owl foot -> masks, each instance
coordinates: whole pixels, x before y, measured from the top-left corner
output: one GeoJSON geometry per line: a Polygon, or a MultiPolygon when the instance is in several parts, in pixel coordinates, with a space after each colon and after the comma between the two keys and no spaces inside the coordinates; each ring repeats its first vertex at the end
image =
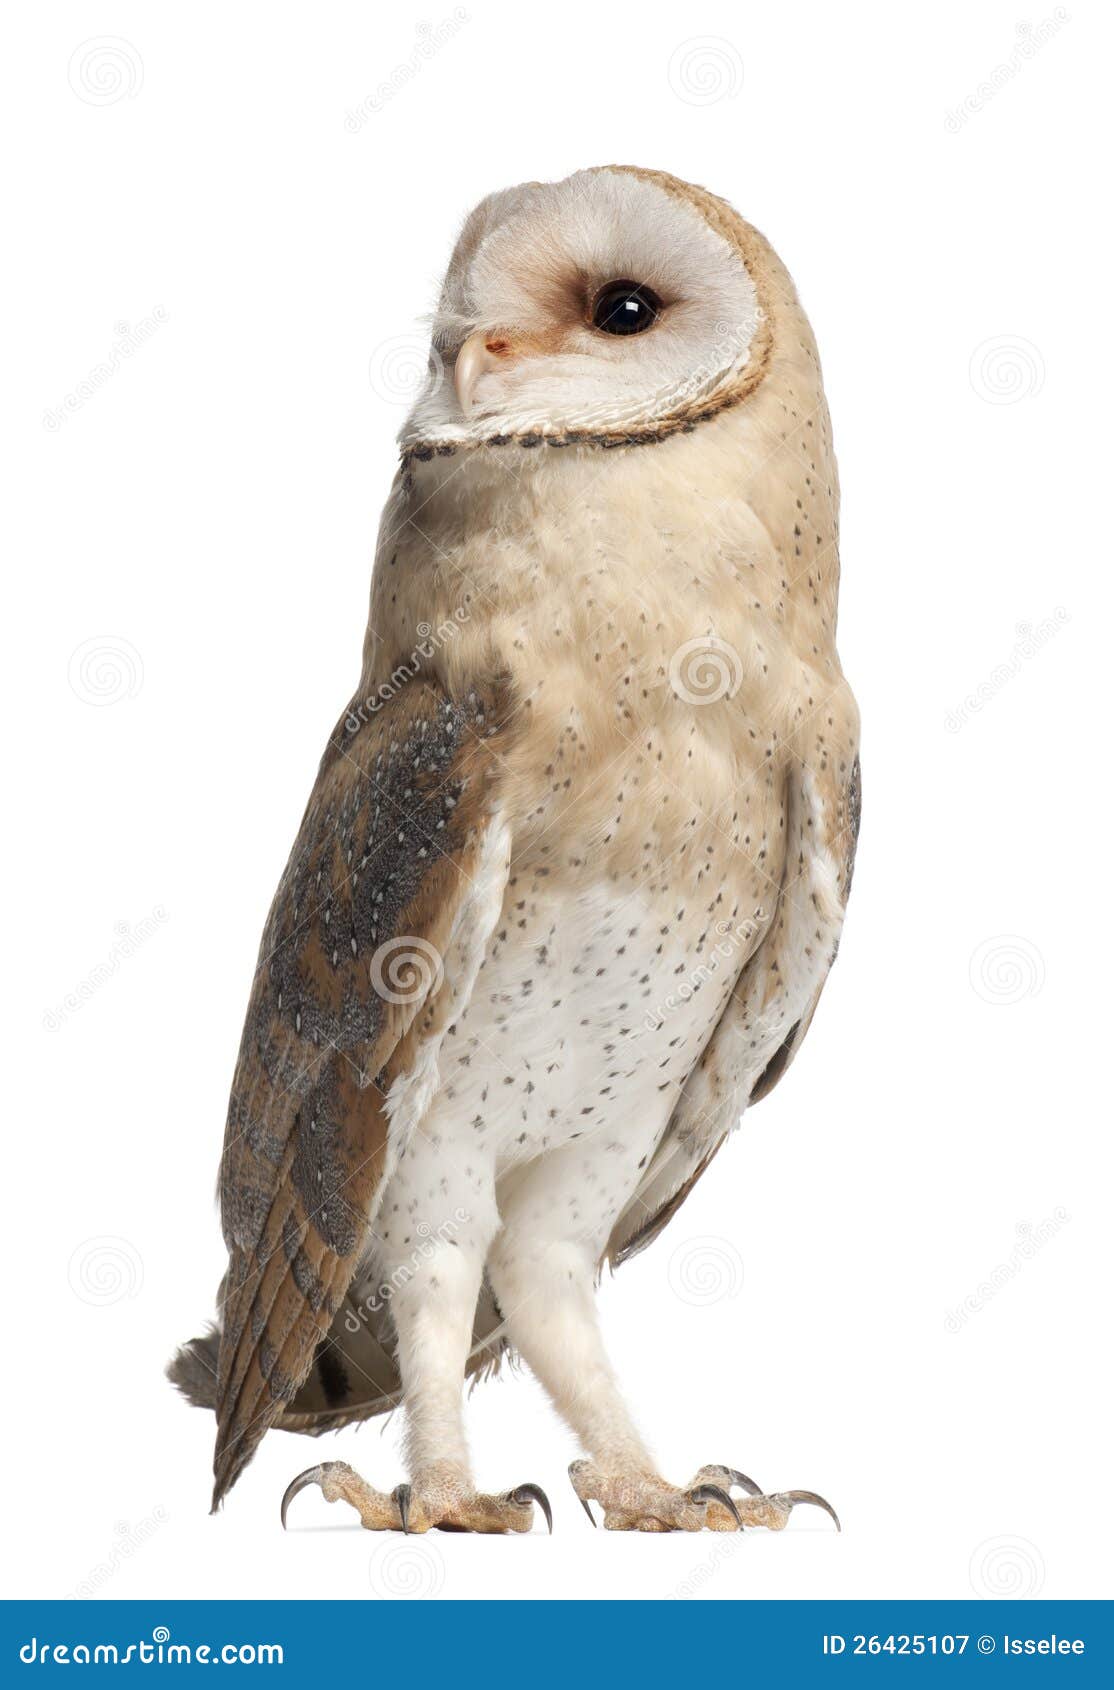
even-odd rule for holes
{"type": "Polygon", "coordinates": [[[284,1493],[281,1506],[281,1523],[285,1529],[290,1501],[302,1490],[317,1483],[327,1501],[344,1500],[357,1510],[365,1529],[423,1533],[435,1527],[443,1530],[494,1533],[531,1531],[536,1501],[552,1533],[552,1511],[544,1490],[528,1482],[498,1497],[473,1492],[452,1467],[432,1466],[417,1474],[411,1484],[400,1484],[389,1494],[374,1490],[347,1462],[331,1461],[309,1468],[295,1478],[284,1493]]]}
{"type": "Polygon", "coordinates": [[[604,1510],[605,1530],[670,1531],[737,1531],[754,1526],[783,1530],[795,1505],[807,1503],[823,1508],[841,1529],[835,1512],[825,1499],[810,1491],[798,1490],[766,1494],[755,1482],[736,1470],[718,1465],[703,1466],[687,1488],[673,1486],[651,1474],[606,1474],[589,1460],[574,1461],[568,1470],[572,1484],[591,1522],[596,1524],[589,1502],[598,1501],[604,1510]],[[733,1498],[732,1486],[747,1493],[743,1498],[733,1498]]]}

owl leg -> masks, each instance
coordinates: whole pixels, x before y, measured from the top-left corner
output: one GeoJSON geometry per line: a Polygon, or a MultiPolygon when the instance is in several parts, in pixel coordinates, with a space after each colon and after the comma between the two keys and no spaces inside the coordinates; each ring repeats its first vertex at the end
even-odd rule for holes
{"type": "Polygon", "coordinates": [[[487,1268],[511,1341],[551,1397],[556,1408],[594,1457],[609,1470],[653,1473],[654,1463],[625,1404],[604,1347],[599,1327],[594,1294],[595,1264],[588,1249],[579,1241],[530,1236],[508,1223],[493,1249],[487,1268]]]}
{"type": "Polygon", "coordinates": [[[574,1463],[569,1474],[588,1514],[590,1497],[602,1502],[609,1529],[696,1530],[715,1523],[710,1505],[714,1501],[731,1510],[731,1499],[724,1489],[701,1481],[684,1492],[661,1479],[622,1397],[602,1341],[595,1304],[595,1255],[582,1241],[545,1238],[531,1228],[519,1228],[510,1217],[489,1258],[488,1271],[512,1341],[593,1460],[574,1463]]]}
{"type": "Polygon", "coordinates": [[[688,1487],[674,1486],[661,1478],[622,1398],[601,1339],[595,1299],[596,1268],[614,1217],[599,1192],[600,1214],[592,1214],[591,1197],[600,1184],[582,1180],[578,1154],[554,1153],[544,1173],[527,1177],[504,1203],[504,1224],[489,1255],[488,1272],[512,1341],[592,1458],[572,1463],[569,1479],[594,1525],[591,1501],[602,1505],[606,1529],[650,1531],[735,1531],[754,1524],[782,1530],[796,1504],[811,1501],[836,1516],[828,1504],[812,1492],[792,1491],[767,1495],[745,1475],[721,1466],[702,1467],[688,1487]],[[566,1237],[569,1213],[578,1216],[578,1235],[566,1237]],[[577,1191],[574,1206],[561,1200],[565,1188],[577,1191]],[[730,1495],[733,1488],[748,1493],[739,1499],[730,1495]]]}
{"type": "Polygon", "coordinates": [[[498,1222],[492,1185],[473,1172],[464,1151],[418,1132],[383,1199],[374,1254],[377,1280],[388,1297],[396,1334],[405,1410],[408,1480],[388,1495],[374,1489],[345,1463],[333,1462],[309,1469],[290,1485],[283,1503],[283,1521],[292,1496],[306,1486],[317,1482],[328,1500],[344,1500],[357,1509],[365,1528],[424,1532],[434,1527],[490,1533],[530,1531],[536,1502],[551,1523],[550,1504],[538,1486],[525,1484],[499,1496],[476,1492],[463,1422],[463,1384],[487,1248],[498,1222]],[[468,1177],[445,1172],[468,1167],[468,1177]]]}

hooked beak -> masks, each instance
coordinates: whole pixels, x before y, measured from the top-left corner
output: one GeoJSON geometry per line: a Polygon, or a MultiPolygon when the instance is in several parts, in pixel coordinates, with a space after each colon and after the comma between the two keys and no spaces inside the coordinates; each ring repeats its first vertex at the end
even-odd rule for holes
{"type": "Polygon", "coordinates": [[[453,375],[458,402],[465,419],[471,415],[476,385],[482,375],[501,366],[513,354],[510,342],[496,332],[480,330],[468,336],[458,352],[453,375]]]}

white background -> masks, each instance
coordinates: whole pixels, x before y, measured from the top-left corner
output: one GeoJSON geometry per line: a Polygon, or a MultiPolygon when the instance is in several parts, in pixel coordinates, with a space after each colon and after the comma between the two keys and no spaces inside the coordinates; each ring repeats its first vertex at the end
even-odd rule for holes
{"type": "Polygon", "coordinates": [[[5,14],[6,360],[8,562],[6,835],[5,1538],[14,1558],[6,1594],[140,1596],[922,1596],[1103,1594],[1109,1326],[1104,1244],[1109,1231],[1109,869],[1110,277],[1101,124],[1112,41],[1101,7],[790,5],[523,5],[441,3],[153,7],[119,0],[5,14]],[[468,1417],[482,1483],[542,1482],[557,1512],[553,1539],[376,1538],[310,1493],[280,1533],[277,1501],[288,1477],[324,1453],[350,1457],[384,1487],[400,1478],[397,1423],[318,1443],[273,1432],[219,1518],[207,1517],[212,1425],[162,1381],[167,1355],[209,1316],[223,1260],[212,1195],[225,1105],[259,933],[330,726],[356,680],[376,519],[391,478],[409,364],[460,219],[490,189],[608,161],[655,165],[718,190],[772,238],[796,278],[820,342],[845,488],[840,651],[864,712],[865,824],[844,948],[803,1053],[651,1251],[602,1288],[604,1319],[622,1378],[669,1476],[717,1459],[833,1498],[846,1530],[804,1509],[783,1535],[639,1537],[592,1533],[564,1475],[575,1448],[527,1376],[475,1392],[468,1417]],[[126,324],[137,348],[75,411],[57,411],[110,355],[126,324]],[[105,35],[119,83],[98,84],[85,43],[105,35]]]}

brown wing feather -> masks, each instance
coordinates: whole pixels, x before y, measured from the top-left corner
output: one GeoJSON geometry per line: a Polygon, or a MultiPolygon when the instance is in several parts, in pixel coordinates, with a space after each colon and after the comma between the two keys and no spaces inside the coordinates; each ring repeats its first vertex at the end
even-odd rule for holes
{"type": "Polygon", "coordinates": [[[334,731],[264,932],[232,1090],[220,1178],[222,1221],[229,1253],[217,1365],[214,1507],[235,1481],[267,1429],[289,1407],[334,1319],[357,1263],[387,1155],[386,1097],[395,1078],[408,1072],[419,1044],[439,1020],[440,966],[495,804],[496,755],[506,716],[496,688],[454,701],[425,681],[412,683],[375,713],[351,712],[334,731]]]}

